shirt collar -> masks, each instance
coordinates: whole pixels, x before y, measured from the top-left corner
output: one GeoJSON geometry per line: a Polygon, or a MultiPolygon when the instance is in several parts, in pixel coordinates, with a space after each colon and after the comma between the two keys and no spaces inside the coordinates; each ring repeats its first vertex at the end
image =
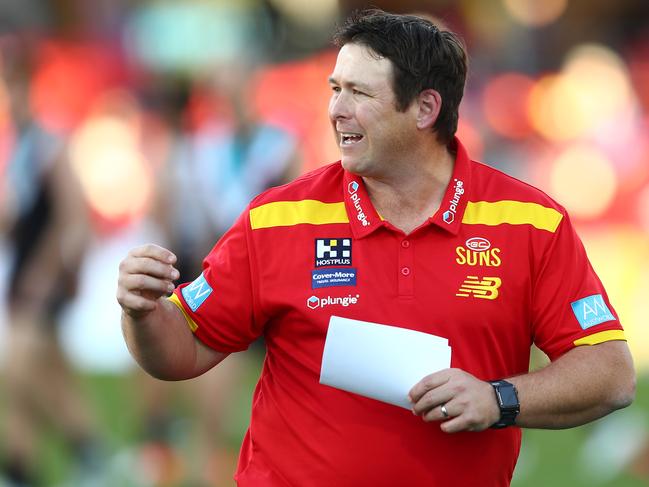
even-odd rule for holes
{"type": "Polygon", "coordinates": [[[385,224],[371,202],[362,177],[349,172],[345,170],[343,178],[343,192],[345,205],[354,237],[359,238],[364,237],[385,224]]]}
{"type": "Polygon", "coordinates": [[[456,136],[451,143],[451,150],[455,150],[456,156],[453,173],[450,182],[442,199],[440,206],[431,219],[432,223],[449,232],[454,235],[458,234],[465,210],[468,202],[471,185],[471,164],[466,150],[456,136]]]}
{"type": "MultiPolygon", "coordinates": [[[[439,208],[429,221],[442,229],[455,235],[458,233],[467,203],[471,177],[471,165],[465,148],[456,136],[451,143],[451,150],[455,151],[456,157],[452,176],[439,208]]],[[[371,202],[362,177],[349,172],[345,170],[343,178],[343,191],[345,205],[354,237],[362,238],[368,235],[385,224],[371,202]]]]}

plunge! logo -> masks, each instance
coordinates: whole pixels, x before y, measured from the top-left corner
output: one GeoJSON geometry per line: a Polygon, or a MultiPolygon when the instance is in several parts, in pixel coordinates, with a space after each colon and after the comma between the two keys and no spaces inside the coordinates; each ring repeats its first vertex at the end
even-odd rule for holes
{"type": "Polygon", "coordinates": [[[449,205],[448,210],[443,213],[443,221],[448,224],[451,224],[455,219],[455,218],[460,200],[465,191],[462,180],[454,179],[454,188],[453,186],[454,193],[452,197],[449,201],[449,205]]]}
{"type": "Polygon", "coordinates": [[[307,307],[310,309],[325,308],[323,307],[334,305],[338,305],[344,307],[357,304],[360,296],[357,294],[355,295],[349,295],[342,297],[338,297],[326,296],[320,298],[314,295],[307,299],[307,307]]]}
{"type": "Polygon", "coordinates": [[[348,184],[348,191],[350,195],[350,198],[357,213],[357,218],[363,226],[369,226],[370,223],[361,205],[361,199],[358,195],[357,192],[360,186],[358,182],[353,181],[348,184]]]}

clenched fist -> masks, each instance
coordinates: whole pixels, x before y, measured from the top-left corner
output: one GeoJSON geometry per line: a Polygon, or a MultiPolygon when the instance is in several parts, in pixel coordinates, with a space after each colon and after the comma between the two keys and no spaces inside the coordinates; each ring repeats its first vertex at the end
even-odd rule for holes
{"type": "Polygon", "coordinates": [[[175,287],[173,281],[179,278],[179,272],[174,266],[177,259],[173,253],[166,249],[154,244],[149,244],[131,249],[126,258],[120,263],[117,293],[117,300],[125,313],[134,318],[140,318],[155,310],[157,306],[158,299],[171,293],[175,287]]]}

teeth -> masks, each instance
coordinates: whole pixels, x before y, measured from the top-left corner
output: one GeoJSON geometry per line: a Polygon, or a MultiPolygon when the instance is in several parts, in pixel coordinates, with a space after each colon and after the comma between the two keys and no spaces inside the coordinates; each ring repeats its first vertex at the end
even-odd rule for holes
{"type": "Polygon", "coordinates": [[[341,133],[342,144],[348,144],[346,145],[352,144],[361,140],[363,136],[359,134],[351,133],[341,133]]]}

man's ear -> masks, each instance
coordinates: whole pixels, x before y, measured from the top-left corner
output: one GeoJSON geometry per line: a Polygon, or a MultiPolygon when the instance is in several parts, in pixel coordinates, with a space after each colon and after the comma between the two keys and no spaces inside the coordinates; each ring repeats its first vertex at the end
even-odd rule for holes
{"type": "Polygon", "coordinates": [[[417,129],[431,129],[438,118],[441,109],[442,101],[440,94],[436,90],[430,89],[426,89],[419,94],[417,98],[418,109],[417,118],[417,129]]]}

